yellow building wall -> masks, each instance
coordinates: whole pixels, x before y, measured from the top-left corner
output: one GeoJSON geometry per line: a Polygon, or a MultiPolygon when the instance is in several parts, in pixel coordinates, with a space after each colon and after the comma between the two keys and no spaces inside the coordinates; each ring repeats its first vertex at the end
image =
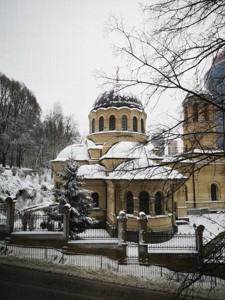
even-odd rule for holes
{"type": "Polygon", "coordinates": [[[104,117],[104,131],[109,131],[109,119],[111,115],[114,115],[116,119],[116,126],[115,130],[120,131],[122,130],[122,125],[121,120],[123,115],[126,115],[128,120],[128,126],[127,131],[133,131],[133,117],[136,117],[138,121],[138,132],[142,133],[141,128],[141,119],[143,119],[144,123],[144,129],[146,129],[146,120],[147,116],[145,112],[134,108],[132,109],[124,107],[121,108],[111,107],[107,109],[101,108],[95,111],[91,111],[88,117],[89,119],[89,132],[92,133],[92,120],[95,119],[95,131],[99,133],[99,119],[101,116],[104,117]]]}
{"type": "Polygon", "coordinates": [[[197,164],[197,166],[200,170],[194,173],[191,179],[187,181],[188,191],[188,200],[186,203],[188,208],[209,208],[213,209],[218,208],[225,208],[225,187],[224,183],[225,173],[225,163],[221,162],[214,162],[216,163],[211,163],[205,166],[202,164],[197,164]],[[211,184],[216,184],[218,187],[218,200],[211,200],[211,184]],[[195,191],[195,197],[193,196],[195,191]]]}

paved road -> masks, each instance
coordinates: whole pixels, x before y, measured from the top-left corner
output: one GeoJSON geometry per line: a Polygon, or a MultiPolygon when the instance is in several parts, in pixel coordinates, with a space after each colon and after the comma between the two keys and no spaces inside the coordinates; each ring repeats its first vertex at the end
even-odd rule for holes
{"type": "Polygon", "coordinates": [[[122,299],[137,300],[152,300],[150,299],[159,300],[164,300],[171,299],[168,295],[164,294],[156,293],[146,290],[121,286],[90,280],[59,274],[55,274],[13,266],[5,265],[1,264],[0,267],[0,299],[5,300],[77,300],[97,300],[101,299],[110,300],[118,300],[122,299]]]}

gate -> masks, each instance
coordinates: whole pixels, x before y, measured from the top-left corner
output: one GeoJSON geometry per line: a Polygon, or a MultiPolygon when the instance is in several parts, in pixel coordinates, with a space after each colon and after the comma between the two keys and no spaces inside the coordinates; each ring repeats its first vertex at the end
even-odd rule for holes
{"type": "Polygon", "coordinates": [[[126,250],[127,254],[126,252],[127,258],[127,263],[132,264],[139,264],[139,259],[138,248],[138,244],[133,242],[128,242],[127,248],[126,250]]]}

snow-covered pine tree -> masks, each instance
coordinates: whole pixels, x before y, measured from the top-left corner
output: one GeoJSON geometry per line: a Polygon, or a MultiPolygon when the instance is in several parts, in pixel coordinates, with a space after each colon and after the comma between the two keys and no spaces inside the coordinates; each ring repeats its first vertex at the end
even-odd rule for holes
{"type": "Polygon", "coordinates": [[[59,198],[59,211],[62,212],[63,206],[67,203],[71,205],[70,218],[70,237],[75,240],[77,234],[83,232],[97,222],[94,219],[89,217],[88,215],[93,206],[93,200],[90,195],[89,191],[83,188],[84,184],[81,180],[83,179],[78,175],[78,170],[79,166],[77,164],[74,160],[70,159],[67,163],[62,172],[59,176],[61,176],[63,180],[63,189],[59,191],[58,200],[59,198]]]}

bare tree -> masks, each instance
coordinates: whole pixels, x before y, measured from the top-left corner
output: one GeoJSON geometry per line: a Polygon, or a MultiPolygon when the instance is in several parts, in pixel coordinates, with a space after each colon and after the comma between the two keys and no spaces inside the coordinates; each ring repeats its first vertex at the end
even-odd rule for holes
{"type": "Polygon", "coordinates": [[[54,108],[45,118],[43,122],[44,149],[47,163],[50,159],[55,159],[59,152],[67,146],[76,143],[80,140],[80,135],[77,126],[76,122],[73,120],[72,116],[67,116],[63,115],[62,107],[58,104],[54,106],[54,108]]]}
{"type": "Polygon", "coordinates": [[[24,84],[17,81],[8,79],[4,74],[0,74],[0,106],[1,110],[0,127],[0,156],[1,162],[5,167],[7,162],[11,167],[12,165],[20,167],[24,162],[26,152],[27,154],[31,150],[33,143],[31,135],[32,130],[34,129],[40,119],[41,110],[33,93],[27,89],[27,88],[24,84]]]}
{"type": "Polygon", "coordinates": [[[55,106],[54,110],[47,115],[42,122],[41,119],[41,109],[34,94],[22,83],[8,78],[4,75],[0,73],[0,163],[4,166],[8,165],[20,167],[24,166],[29,167],[46,167],[51,159],[54,159],[61,150],[67,146],[80,140],[80,135],[78,131],[76,123],[71,116],[64,116],[60,105],[55,106]]]}
{"type": "Polygon", "coordinates": [[[223,49],[225,45],[224,36],[224,8],[225,4],[221,1],[213,1],[207,0],[191,2],[187,0],[178,1],[162,0],[149,5],[142,6],[143,16],[145,20],[144,29],[128,28],[124,26],[124,21],[113,16],[110,17],[108,28],[109,32],[118,32],[124,38],[124,44],[116,48],[117,54],[125,54],[127,58],[126,62],[129,69],[128,78],[120,79],[120,83],[128,86],[137,85],[142,85],[145,89],[147,88],[151,95],[156,92],[162,92],[168,89],[180,89],[184,91],[193,93],[192,87],[185,83],[184,75],[189,75],[190,71],[198,66],[202,69],[202,64],[206,64],[223,49]]]}

